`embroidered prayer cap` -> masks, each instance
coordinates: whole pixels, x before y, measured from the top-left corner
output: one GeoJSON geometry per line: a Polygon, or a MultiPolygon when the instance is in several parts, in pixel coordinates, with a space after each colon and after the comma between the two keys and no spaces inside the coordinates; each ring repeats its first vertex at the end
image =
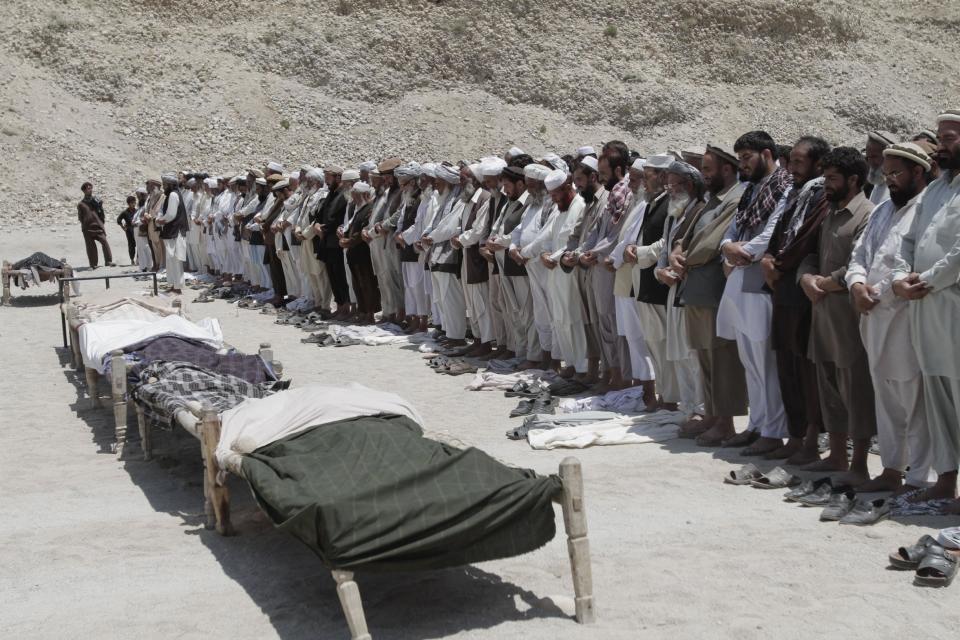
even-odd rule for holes
{"type": "Polygon", "coordinates": [[[436,165],[435,171],[436,177],[449,183],[456,184],[460,182],[460,172],[459,167],[444,164],[436,165]]]}
{"type": "Polygon", "coordinates": [[[352,169],[347,169],[342,172],[341,177],[342,181],[355,181],[360,180],[360,174],[358,170],[352,169]]]}
{"type": "Polygon", "coordinates": [[[329,173],[335,175],[340,175],[344,172],[343,168],[337,165],[328,165],[324,167],[324,173],[329,173]]]}
{"type": "Polygon", "coordinates": [[[354,183],[352,187],[352,193],[367,194],[372,191],[372,187],[367,182],[359,181],[354,183]]]}
{"type": "Polygon", "coordinates": [[[228,185],[229,184],[236,184],[236,183],[241,181],[241,176],[239,175],[235,175],[229,179],[228,185]]]}
{"type": "Polygon", "coordinates": [[[947,122],[951,122],[960,123],[960,109],[950,109],[946,110],[937,117],[937,123],[947,122]]]}
{"type": "Polygon", "coordinates": [[[631,164],[630,170],[641,172],[643,172],[644,167],[647,166],[648,162],[645,158],[638,158],[631,164]]]}
{"type": "Polygon", "coordinates": [[[650,155],[646,160],[645,167],[654,169],[663,170],[668,169],[671,163],[675,161],[675,159],[670,153],[665,153],[661,154],[650,155]]]}
{"type": "Polygon", "coordinates": [[[524,174],[526,178],[528,178],[539,181],[544,181],[547,176],[551,171],[549,167],[539,164],[534,163],[524,167],[524,174]]]}
{"type": "Polygon", "coordinates": [[[890,132],[879,130],[874,130],[869,132],[868,133],[868,139],[884,146],[885,147],[897,143],[897,136],[890,132]]]}
{"type": "Polygon", "coordinates": [[[267,169],[274,172],[283,173],[284,169],[282,164],[275,161],[269,161],[266,167],[267,169]]]}
{"type": "Polygon", "coordinates": [[[938,143],[934,143],[926,139],[920,139],[913,142],[919,147],[931,158],[933,158],[937,152],[939,146],[938,143]]]}
{"type": "Polygon", "coordinates": [[[596,155],[594,147],[590,146],[582,146],[576,149],[576,155],[578,158],[582,158],[586,156],[592,155],[596,155]]]}
{"type": "Polygon", "coordinates": [[[290,186],[289,180],[283,179],[279,180],[281,181],[276,182],[272,188],[272,191],[276,192],[286,188],[290,186]]]}
{"type": "Polygon", "coordinates": [[[246,172],[248,175],[252,175],[256,178],[263,178],[264,176],[263,172],[261,170],[254,168],[248,168],[246,172]]]}
{"type": "Polygon", "coordinates": [[[733,151],[733,145],[722,143],[706,144],[706,151],[736,166],[739,166],[739,158],[733,151]]]}
{"type": "Polygon", "coordinates": [[[516,146],[512,146],[507,153],[510,158],[514,158],[526,154],[523,150],[516,146]]]}
{"type": "Polygon", "coordinates": [[[497,176],[501,174],[507,166],[506,161],[500,158],[491,158],[481,163],[481,172],[484,177],[489,176],[497,176]]]}
{"type": "Polygon", "coordinates": [[[545,186],[548,191],[553,191],[567,183],[567,173],[560,169],[554,169],[544,179],[545,186]]]}
{"type": "Polygon", "coordinates": [[[579,165],[588,169],[594,172],[598,172],[598,161],[596,157],[590,156],[585,156],[580,160],[579,165]]]}
{"type": "Polygon", "coordinates": [[[173,173],[165,173],[161,175],[161,180],[163,184],[170,184],[175,185],[179,184],[179,181],[177,175],[173,173]]]}
{"type": "Polygon", "coordinates": [[[508,166],[504,168],[501,175],[513,181],[519,180],[525,178],[525,173],[523,168],[512,166],[508,166]]]}
{"type": "Polygon", "coordinates": [[[906,142],[891,145],[882,152],[884,156],[891,156],[903,158],[918,164],[923,167],[925,171],[929,171],[931,167],[931,159],[924,149],[917,144],[912,142],[906,142]]]}
{"type": "Polygon", "coordinates": [[[384,160],[376,166],[376,170],[383,175],[387,175],[392,173],[402,164],[402,160],[398,157],[392,157],[384,160]]]}
{"type": "Polygon", "coordinates": [[[358,170],[361,172],[369,172],[373,171],[377,169],[377,163],[371,160],[362,162],[358,166],[358,170]]]}
{"type": "Polygon", "coordinates": [[[916,142],[923,140],[927,140],[935,145],[939,145],[939,138],[937,133],[933,131],[928,129],[922,130],[913,137],[911,141],[916,142]]]}

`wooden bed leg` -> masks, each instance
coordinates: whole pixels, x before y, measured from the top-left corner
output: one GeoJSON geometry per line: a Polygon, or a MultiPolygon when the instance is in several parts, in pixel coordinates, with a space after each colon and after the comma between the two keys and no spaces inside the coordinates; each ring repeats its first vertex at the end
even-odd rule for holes
{"type": "Polygon", "coordinates": [[[183,306],[181,300],[178,298],[173,301],[171,306],[177,310],[177,315],[183,318],[184,314],[183,306]]]}
{"type": "MultiPolygon", "coordinates": [[[[79,295],[79,285],[75,282],[69,282],[64,288],[64,298],[67,303],[69,301],[72,289],[74,295],[79,295]]],[[[61,260],[63,265],[62,270],[62,277],[67,278],[74,278],[74,272],[71,266],[66,262],[66,258],[61,260]]]]}
{"type": "Polygon", "coordinates": [[[0,304],[5,305],[9,305],[11,302],[10,277],[9,271],[12,265],[7,261],[2,261],[2,298],[0,298],[0,304]]]}
{"type": "Polygon", "coordinates": [[[351,635],[351,640],[373,640],[368,631],[358,586],[354,581],[352,572],[333,570],[332,575],[337,584],[337,591],[351,635]]]}
{"type": "Polygon", "coordinates": [[[204,410],[202,414],[201,435],[206,485],[209,492],[208,500],[213,512],[216,530],[222,535],[226,536],[233,535],[234,531],[230,521],[229,494],[228,489],[220,479],[220,470],[215,453],[220,436],[220,420],[218,414],[212,410],[204,410]]]}
{"type": "Polygon", "coordinates": [[[265,342],[260,344],[260,347],[258,352],[261,357],[265,362],[270,363],[274,360],[272,348],[270,343],[265,342]]]}
{"type": "Polygon", "coordinates": [[[143,461],[150,461],[152,458],[152,435],[150,425],[146,419],[143,408],[138,404],[135,403],[134,406],[136,411],[139,433],[140,433],[143,456],[143,461]]]}
{"type": "Polygon", "coordinates": [[[71,365],[76,369],[78,368],[80,359],[79,345],[74,333],[72,326],[74,322],[76,310],[71,304],[65,303],[64,315],[66,319],[69,341],[69,345],[71,352],[71,365]]]}
{"type": "Polygon", "coordinates": [[[99,375],[96,369],[90,367],[86,367],[85,372],[87,391],[89,398],[90,408],[97,408],[101,406],[100,403],[98,388],[98,383],[99,375]]]}
{"type": "Polygon", "coordinates": [[[580,461],[573,457],[567,457],[560,464],[559,474],[563,482],[562,508],[564,519],[564,524],[568,539],[568,551],[571,562],[572,575],[575,593],[576,620],[581,624],[589,624],[595,621],[592,587],[592,577],[589,546],[583,492],[582,471],[580,461]]]}
{"type": "Polygon", "coordinates": [[[122,460],[125,453],[128,416],[128,405],[126,397],[127,385],[127,368],[122,349],[111,352],[111,384],[114,416],[115,420],[116,454],[117,460],[122,460]]]}

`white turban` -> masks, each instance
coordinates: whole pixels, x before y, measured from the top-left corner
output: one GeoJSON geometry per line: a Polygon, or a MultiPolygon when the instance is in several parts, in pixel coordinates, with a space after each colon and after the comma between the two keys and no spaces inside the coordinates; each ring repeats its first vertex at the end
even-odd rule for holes
{"type": "Polygon", "coordinates": [[[172,184],[177,185],[179,182],[177,175],[172,173],[166,173],[161,176],[162,183],[167,184],[172,184]]]}
{"type": "Polygon", "coordinates": [[[661,154],[658,154],[648,157],[644,166],[655,169],[668,169],[675,159],[672,155],[665,153],[661,154]]]}
{"type": "Polygon", "coordinates": [[[481,172],[483,176],[499,176],[508,164],[500,158],[492,158],[481,163],[481,172]]]}
{"type": "Polygon", "coordinates": [[[306,178],[322,182],[324,177],[324,174],[322,170],[317,168],[312,168],[307,171],[306,178]]]}
{"type": "Polygon", "coordinates": [[[314,167],[311,166],[311,165],[305,164],[300,166],[300,171],[307,172],[311,171],[314,167]]]}
{"type": "Polygon", "coordinates": [[[481,169],[482,165],[479,163],[474,163],[469,165],[469,169],[473,176],[478,182],[482,182],[483,176],[481,169]]]}
{"type": "Polygon", "coordinates": [[[139,187],[136,189],[136,193],[139,194],[147,194],[147,191],[145,187],[139,187]]]}
{"type": "Polygon", "coordinates": [[[598,162],[597,158],[591,156],[587,156],[582,158],[580,164],[585,166],[595,172],[599,171],[598,170],[598,162]]]}
{"type": "Polygon", "coordinates": [[[355,181],[361,179],[358,171],[354,169],[347,169],[342,172],[341,177],[341,181],[355,181]]]}
{"type": "Polygon", "coordinates": [[[196,184],[196,180],[193,178],[191,178],[185,182],[188,187],[191,187],[195,185],[196,184]]]}
{"type": "Polygon", "coordinates": [[[372,187],[368,183],[361,181],[355,182],[352,188],[352,192],[356,193],[365,194],[372,192],[372,187]]]}
{"type": "Polygon", "coordinates": [[[274,161],[272,161],[267,164],[267,169],[274,172],[283,173],[284,169],[283,165],[274,161]]]}
{"type": "Polygon", "coordinates": [[[516,146],[512,146],[507,153],[511,158],[515,158],[521,155],[524,155],[525,153],[523,150],[516,146]]]}
{"type": "Polygon", "coordinates": [[[576,151],[576,155],[581,158],[585,156],[597,154],[592,146],[581,146],[576,151]]]}
{"type": "Polygon", "coordinates": [[[567,173],[560,169],[554,169],[545,177],[544,182],[547,190],[552,191],[564,185],[567,180],[567,173]]]}
{"type": "Polygon", "coordinates": [[[543,165],[537,164],[531,164],[524,167],[524,176],[534,180],[543,181],[551,171],[551,169],[543,165]]]}
{"type": "Polygon", "coordinates": [[[261,178],[259,177],[255,179],[256,184],[261,186],[265,186],[268,184],[265,178],[261,178]]]}
{"type": "Polygon", "coordinates": [[[218,182],[216,178],[211,178],[204,179],[204,184],[209,188],[211,189],[216,188],[218,182]]]}
{"type": "Polygon", "coordinates": [[[429,162],[425,163],[421,166],[421,174],[431,178],[436,178],[436,163],[429,162]]]}
{"type": "Polygon", "coordinates": [[[436,166],[435,171],[436,177],[452,184],[457,184],[460,180],[460,172],[458,167],[440,164],[436,166]]]}
{"type": "Polygon", "coordinates": [[[420,176],[422,169],[418,163],[412,161],[407,164],[399,167],[394,170],[394,173],[397,178],[415,178],[420,176]]]}

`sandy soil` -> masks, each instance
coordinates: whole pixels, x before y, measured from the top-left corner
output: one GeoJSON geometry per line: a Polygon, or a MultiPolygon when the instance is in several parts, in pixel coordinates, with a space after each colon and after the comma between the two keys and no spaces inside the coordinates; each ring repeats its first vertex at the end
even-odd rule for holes
{"type": "MultiPolygon", "coordinates": [[[[887,569],[886,553],[954,520],[945,518],[890,521],[865,529],[818,523],[818,511],[782,503],[780,493],[723,485],[720,477],[739,461],[733,452],[700,450],[687,440],[656,444],[588,449],[575,454],[583,461],[598,623],[585,629],[571,620],[572,590],[563,535],[527,556],[453,570],[385,576],[357,574],[371,631],[377,639],[440,638],[736,638],[740,639],[946,637],[960,625],[953,592],[913,588],[911,574],[887,569]]],[[[224,538],[203,528],[199,447],[191,437],[165,433],[157,439],[157,460],[117,462],[109,452],[113,417],[105,410],[77,409],[81,382],[62,349],[57,308],[49,286],[18,294],[12,307],[0,307],[0,351],[6,375],[0,381],[0,626],[9,638],[347,638],[348,634],[330,576],[311,553],[290,537],[274,531],[258,512],[241,480],[230,479],[238,537],[224,538]]],[[[270,341],[295,384],[356,380],[408,396],[425,416],[428,428],[482,448],[506,462],[550,474],[569,452],[536,452],[503,436],[513,402],[494,392],[465,392],[466,379],[437,376],[411,351],[393,346],[322,349],[300,344],[299,330],[273,325],[273,318],[218,303],[187,306],[195,316],[216,315],[233,345],[252,352],[261,341],[270,341]]],[[[0,256],[16,260],[37,249],[84,265],[80,235],[13,231],[0,239],[0,256]]],[[[111,285],[119,291],[142,287],[130,281],[111,285]]]]}

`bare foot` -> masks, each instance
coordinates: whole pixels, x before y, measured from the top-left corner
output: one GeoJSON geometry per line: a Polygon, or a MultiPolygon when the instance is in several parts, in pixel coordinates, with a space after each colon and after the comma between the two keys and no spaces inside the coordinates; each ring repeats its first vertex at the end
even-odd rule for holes
{"type": "Polygon", "coordinates": [[[565,367],[558,372],[558,375],[563,378],[568,379],[572,378],[576,373],[574,367],[565,367]]]}
{"type": "Polygon", "coordinates": [[[762,456],[783,447],[783,440],[775,438],[760,437],[752,444],[741,451],[740,454],[746,456],[762,456]]]}

